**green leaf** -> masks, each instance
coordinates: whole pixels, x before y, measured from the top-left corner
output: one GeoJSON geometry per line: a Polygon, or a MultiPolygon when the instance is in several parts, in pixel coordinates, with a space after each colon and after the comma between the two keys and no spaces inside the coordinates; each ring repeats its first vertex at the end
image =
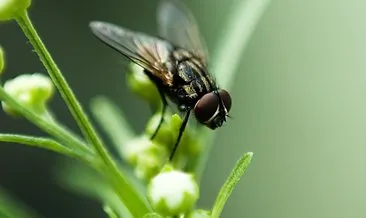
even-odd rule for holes
{"type": "Polygon", "coordinates": [[[231,173],[224,184],[221,188],[214,204],[212,210],[212,218],[216,218],[220,217],[220,215],[224,207],[226,202],[230,196],[234,189],[236,185],[239,181],[242,176],[245,172],[252,159],[253,153],[251,152],[247,152],[249,153],[246,153],[239,159],[231,173]]]}

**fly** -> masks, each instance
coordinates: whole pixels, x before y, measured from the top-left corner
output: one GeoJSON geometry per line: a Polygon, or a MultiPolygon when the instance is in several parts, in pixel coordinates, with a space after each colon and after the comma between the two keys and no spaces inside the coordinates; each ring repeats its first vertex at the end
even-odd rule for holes
{"type": "Polygon", "coordinates": [[[155,37],[139,32],[120,27],[110,23],[99,21],[94,21],[90,23],[91,32],[104,43],[120,53],[136,64],[144,68],[144,72],[151,79],[158,89],[161,97],[163,106],[161,118],[159,124],[151,137],[152,140],[156,135],[163,121],[167,106],[167,97],[177,105],[179,111],[184,112],[185,114],[179,133],[169,159],[172,160],[188,122],[191,111],[193,110],[196,120],[211,129],[215,129],[222,126],[228,116],[228,113],[231,107],[231,98],[229,93],[225,90],[218,87],[212,76],[208,71],[207,62],[207,53],[194,18],[187,8],[181,3],[175,0],[168,1],[163,0],[158,7],[157,12],[157,19],[159,27],[159,33],[162,38],[155,37]]]}

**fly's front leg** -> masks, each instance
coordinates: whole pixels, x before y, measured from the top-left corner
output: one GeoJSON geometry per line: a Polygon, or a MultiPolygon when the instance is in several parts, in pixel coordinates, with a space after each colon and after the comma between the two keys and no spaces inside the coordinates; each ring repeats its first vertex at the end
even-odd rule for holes
{"type": "Polygon", "coordinates": [[[182,136],[187,125],[189,118],[190,114],[190,110],[188,111],[187,111],[184,118],[179,130],[179,133],[175,144],[174,145],[173,149],[169,158],[170,162],[172,160],[177,149],[182,136]]]}
{"type": "Polygon", "coordinates": [[[161,117],[158,125],[151,137],[150,139],[153,140],[157,134],[161,126],[164,121],[164,118],[167,106],[168,105],[167,102],[166,98],[164,94],[161,89],[158,89],[159,93],[161,97],[162,102],[162,106],[161,117]]]}

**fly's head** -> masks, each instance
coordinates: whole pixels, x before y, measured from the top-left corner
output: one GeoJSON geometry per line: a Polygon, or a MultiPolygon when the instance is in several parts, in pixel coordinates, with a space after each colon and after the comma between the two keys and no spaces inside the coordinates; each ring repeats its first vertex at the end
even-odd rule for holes
{"type": "Polygon", "coordinates": [[[211,129],[215,129],[222,126],[226,119],[231,108],[232,103],[230,94],[224,89],[219,89],[206,94],[201,97],[197,102],[194,107],[194,113],[197,121],[205,125],[211,129]]]}

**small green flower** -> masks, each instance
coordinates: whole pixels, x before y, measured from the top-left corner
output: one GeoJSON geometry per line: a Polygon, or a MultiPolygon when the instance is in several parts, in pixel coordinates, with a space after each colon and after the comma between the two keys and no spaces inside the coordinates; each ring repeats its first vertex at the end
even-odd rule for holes
{"type": "Polygon", "coordinates": [[[5,60],[3,48],[0,46],[0,76],[4,70],[5,66],[5,60]]]}
{"type": "Polygon", "coordinates": [[[211,218],[210,211],[202,210],[195,210],[193,211],[192,211],[185,217],[190,218],[211,218]]]}
{"type": "Polygon", "coordinates": [[[131,63],[131,73],[127,73],[127,79],[129,88],[135,93],[147,101],[156,109],[160,108],[161,106],[161,98],[157,88],[155,85],[144,72],[143,68],[135,64],[131,63]]]}
{"type": "Polygon", "coordinates": [[[174,216],[179,215],[185,213],[191,209],[195,204],[199,197],[199,188],[193,176],[193,175],[181,171],[175,170],[164,170],[152,179],[148,187],[148,196],[151,203],[155,210],[160,213],[169,216],[174,216]]]}
{"type": "MultiPolygon", "coordinates": [[[[21,104],[34,112],[39,114],[43,114],[47,113],[47,108],[46,104],[52,96],[54,92],[54,86],[51,80],[47,77],[38,73],[33,74],[24,74],[17,77],[13,79],[6,81],[4,85],[4,90],[21,104]]],[[[4,111],[12,115],[18,114],[10,107],[5,103],[7,102],[2,102],[2,106],[4,111]]]]}
{"type": "Polygon", "coordinates": [[[16,18],[19,14],[20,13],[24,12],[31,4],[31,0],[0,0],[0,21],[5,21],[10,20],[16,18]]]}

